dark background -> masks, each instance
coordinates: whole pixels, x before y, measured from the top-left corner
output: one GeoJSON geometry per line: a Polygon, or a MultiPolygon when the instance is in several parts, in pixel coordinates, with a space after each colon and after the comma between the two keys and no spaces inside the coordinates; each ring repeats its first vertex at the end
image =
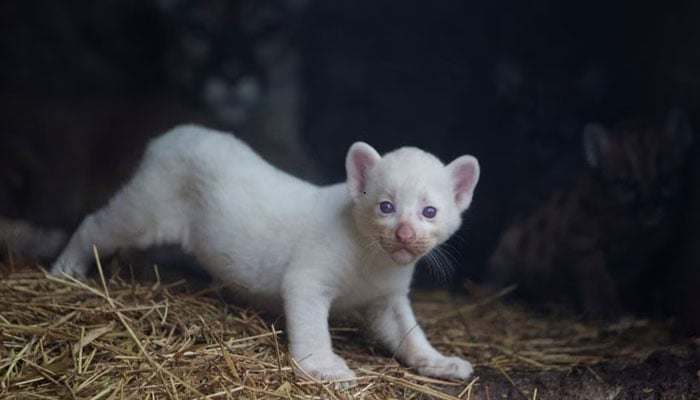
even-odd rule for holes
{"type": "Polygon", "coordinates": [[[302,1],[86,0],[66,1],[5,1],[0,4],[0,216],[71,230],[85,214],[104,203],[135,166],[147,139],[177,124],[192,121],[234,131],[275,164],[320,184],[344,179],[343,159],[350,142],[363,139],[384,152],[403,145],[417,145],[447,161],[466,152],[480,158],[482,173],[474,204],[453,247],[457,262],[456,281],[465,276],[478,279],[498,237],[509,222],[541,202],[550,191],[581,168],[581,128],[593,119],[607,123],[632,115],[658,115],[677,107],[685,110],[695,124],[700,111],[700,5],[695,1],[476,1],[302,1]]]}

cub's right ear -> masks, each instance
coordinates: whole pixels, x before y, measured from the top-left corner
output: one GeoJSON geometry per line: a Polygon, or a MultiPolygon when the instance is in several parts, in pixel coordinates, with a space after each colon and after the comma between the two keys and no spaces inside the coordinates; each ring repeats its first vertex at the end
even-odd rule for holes
{"type": "Polygon", "coordinates": [[[368,144],[363,142],[356,142],[349,148],[346,158],[346,162],[347,182],[350,193],[353,198],[359,197],[366,188],[368,173],[381,158],[378,152],[368,144]]]}

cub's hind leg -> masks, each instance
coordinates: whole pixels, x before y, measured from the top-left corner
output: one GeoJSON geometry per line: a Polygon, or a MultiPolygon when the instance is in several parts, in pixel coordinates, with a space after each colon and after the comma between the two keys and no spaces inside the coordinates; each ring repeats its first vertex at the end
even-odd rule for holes
{"type": "Polygon", "coordinates": [[[146,248],[156,244],[176,243],[182,236],[184,229],[184,213],[170,194],[169,186],[164,185],[159,180],[149,179],[149,170],[143,172],[114,196],[106,206],[85,218],[71,238],[68,244],[52,266],[51,273],[57,275],[64,273],[78,277],[86,275],[94,257],[92,248],[94,244],[101,255],[109,255],[118,249],[127,247],[146,248]]]}

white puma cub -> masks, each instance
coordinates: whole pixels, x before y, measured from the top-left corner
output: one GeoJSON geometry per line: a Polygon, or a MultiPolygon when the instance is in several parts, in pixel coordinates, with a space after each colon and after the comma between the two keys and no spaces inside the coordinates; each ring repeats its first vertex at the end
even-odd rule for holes
{"type": "Polygon", "coordinates": [[[472,364],[460,358],[444,356],[431,346],[416,321],[408,299],[409,286],[416,261],[449,238],[461,225],[461,213],[469,207],[480,174],[477,159],[466,154],[445,166],[436,157],[416,148],[404,147],[381,157],[370,145],[360,142],[351,145],[346,158],[347,182],[323,187],[315,186],[274,168],[234,136],[197,126],[179,126],[151,142],[134,177],[101,209],[85,218],[52,268],[53,274],[85,275],[91,261],[93,243],[104,256],[123,246],[143,248],[157,244],[176,243],[192,254],[218,282],[233,283],[231,292],[246,302],[284,311],[291,353],[302,372],[318,380],[351,379],[356,375],[332,349],[328,321],[329,313],[360,309],[371,334],[381,341],[402,363],[423,375],[464,380],[472,374],[472,364]]]}

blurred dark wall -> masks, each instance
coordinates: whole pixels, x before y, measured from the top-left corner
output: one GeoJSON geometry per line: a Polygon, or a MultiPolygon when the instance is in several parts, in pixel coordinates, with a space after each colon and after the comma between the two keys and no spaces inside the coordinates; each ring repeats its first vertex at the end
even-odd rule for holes
{"type": "Polygon", "coordinates": [[[333,180],[343,179],[341,158],[350,142],[363,139],[386,151],[404,144],[416,145],[439,154],[445,161],[464,153],[475,154],[481,161],[483,175],[460,237],[452,241],[466,267],[458,266],[457,275],[479,275],[504,225],[541,203],[546,195],[582,167],[581,134],[583,124],[595,120],[608,124],[625,117],[662,114],[672,108],[683,108],[695,119],[700,111],[700,52],[696,44],[700,38],[700,7],[695,1],[677,2],[596,1],[576,2],[502,0],[490,2],[454,1],[430,2],[355,1],[314,3],[302,25],[307,97],[305,134],[314,154],[333,180]]]}
{"type": "Polygon", "coordinates": [[[473,207],[454,246],[458,256],[457,276],[478,276],[501,231],[515,216],[535,207],[553,188],[581,168],[580,131],[591,120],[610,122],[627,115],[661,113],[673,107],[685,109],[697,123],[700,108],[700,5],[695,1],[652,2],[595,0],[582,2],[500,0],[488,2],[454,0],[432,1],[242,1],[135,0],[73,1],[32,0],[2,2],[0,15],[0,215],[71,228],[88,211],[100,205],[131,172],[147,139],[178,123],[195,121],[237,132],[273,162],[320,183],[344,180],[343,157],[351,141],[365,140],[384,152],[403,145],[416,145],[439,155],[445,162],[465,152],[479,157],[483,171],[473,207]]]}
{"type": "Polygon", "coordinates": [[[294,23],[298,9],[296,4],[277,1],[179,0],[145,1],[137,0],[73,1],[34,0],[3,2],[0,7],[0,147],[3,151],[0,163],[0,215],[69,229],[75,226],[86,212],[100,206],[131,173],[148,139],[178,124],[195,122],[222,129],[234,130],[277,164],[291,171],[311,176],[311,163],[306,161],[298,136],[300,95],[299,62],[294,23]]]}

